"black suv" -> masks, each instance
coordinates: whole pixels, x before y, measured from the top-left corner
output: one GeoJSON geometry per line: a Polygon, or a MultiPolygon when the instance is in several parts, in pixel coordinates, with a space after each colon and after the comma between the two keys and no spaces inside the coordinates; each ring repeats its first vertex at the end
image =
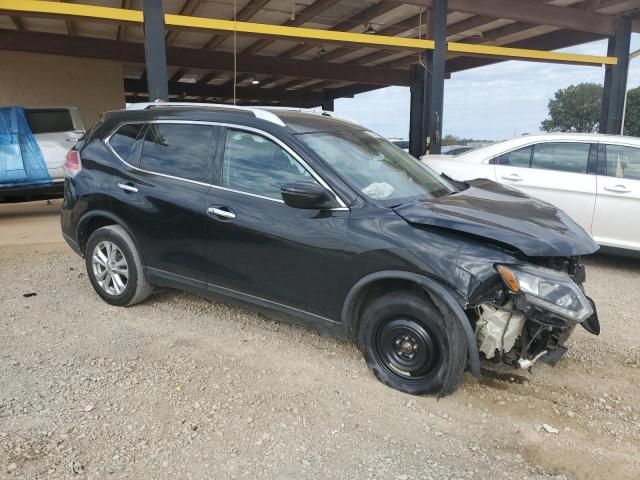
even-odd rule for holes
{"type": "Polygon", "coordinates": [[[106,114],[67,156],[62,228],[67,243],[86,260],[87,274],[96,292],[111,305],[128,306],[145,300],[155,286],[174,287],[213,297],[221,296],[279,312],[343,339],[356,340],[375,375],[385,384],[406,392],[448,394],[456,389],[466,368],[478,377],[481,354],[525,369],[540,359],[554,365],[566,350],[563,345],[577,324],[597,335],[599,326],[593,302],[583,294],[584,269],[578,257],[596,251],[598,247],[579,226],[557,208],[485,179],[462,184],[440,176],[380,136],[356,124],[327,115],[280,109],[155,104],[106,114]]]}

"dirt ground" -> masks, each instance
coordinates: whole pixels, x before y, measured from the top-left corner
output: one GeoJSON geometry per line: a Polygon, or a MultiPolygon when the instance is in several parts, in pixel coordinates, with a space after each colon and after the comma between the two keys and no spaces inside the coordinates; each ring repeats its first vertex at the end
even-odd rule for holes
{"type": "Polygon", "coordinates": [[[89,284],[82,261],[61,240],[57,216],[58,202],[50,207],[41,202],[14,206],[0,205],[0,478],[185,479],[268,478],[397,479],[490,478],[495,479],[640,478],[640,261],[601,256],[588,260],[587,289],[598,305],[603,333],[595,338],[579,327],[570,341],[570,351],[555,369],[537,364],[530,373],[483,365],[494,372],[479,382],[467,374],[459,392],[442,399],[409,396],[380,385],[367,369],[356,346],[269,319],[250,310],[212,302],[184,293],[167,290],[132,308],[114,308],[101,301],[89,284]]]}

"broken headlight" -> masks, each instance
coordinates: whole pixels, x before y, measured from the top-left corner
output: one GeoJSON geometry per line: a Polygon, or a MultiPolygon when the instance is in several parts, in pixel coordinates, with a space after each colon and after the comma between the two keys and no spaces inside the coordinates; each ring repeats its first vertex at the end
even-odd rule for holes
{"type": "Polygon", "coordinates": [[[529,303],[566,318],[581,322],[593,314],[593,308],[580,288],[567,273],[533,265],[495,265],[498,271],[510,291],[514,293],[522,293],[529,303]]]}

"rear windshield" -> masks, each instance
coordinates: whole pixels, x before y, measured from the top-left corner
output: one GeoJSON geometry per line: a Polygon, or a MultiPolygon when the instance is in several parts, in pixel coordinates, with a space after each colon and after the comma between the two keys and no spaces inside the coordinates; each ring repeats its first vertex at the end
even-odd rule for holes
{"type": "Polygon", "coordinates": [[[73,131],[74,127],[71,115],[68,109],[40,109],[28,110],[24,111],[32,133],[36,134],[73,131]]]}
{"type": "Polygon", "coordinates": [[[422,163],[387,140],[371,131],[361,130],[347,130],[339,132],[318,132],[301,134],[297,137],[313,150],[334,169],[337,174],[358,191],[370,199],[385,206],[393,206],[413,200],[435,198],[452,193],[455,189],[422,163]]]}

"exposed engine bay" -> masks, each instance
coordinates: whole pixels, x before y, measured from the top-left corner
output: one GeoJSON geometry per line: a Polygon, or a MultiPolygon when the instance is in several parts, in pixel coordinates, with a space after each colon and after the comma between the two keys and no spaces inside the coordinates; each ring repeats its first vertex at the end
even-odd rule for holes
{"type": "Polygon", "coordinates": [[[585,279],[584,267],[574,258],[564,259],[552,258],[539,265],[526,264],[513,266],[496,265],[504,286],[496,288],[490,301],[476,306],[472,315],[472,322],[475,321],[475,332],[479,350],[487,358],[521,368],[528,369],[540,360],[554,367],[568,349],[564,345],[578,323],[595,336],[600,330],[594,303],[584,294],[583,283],[585,279]]]}

